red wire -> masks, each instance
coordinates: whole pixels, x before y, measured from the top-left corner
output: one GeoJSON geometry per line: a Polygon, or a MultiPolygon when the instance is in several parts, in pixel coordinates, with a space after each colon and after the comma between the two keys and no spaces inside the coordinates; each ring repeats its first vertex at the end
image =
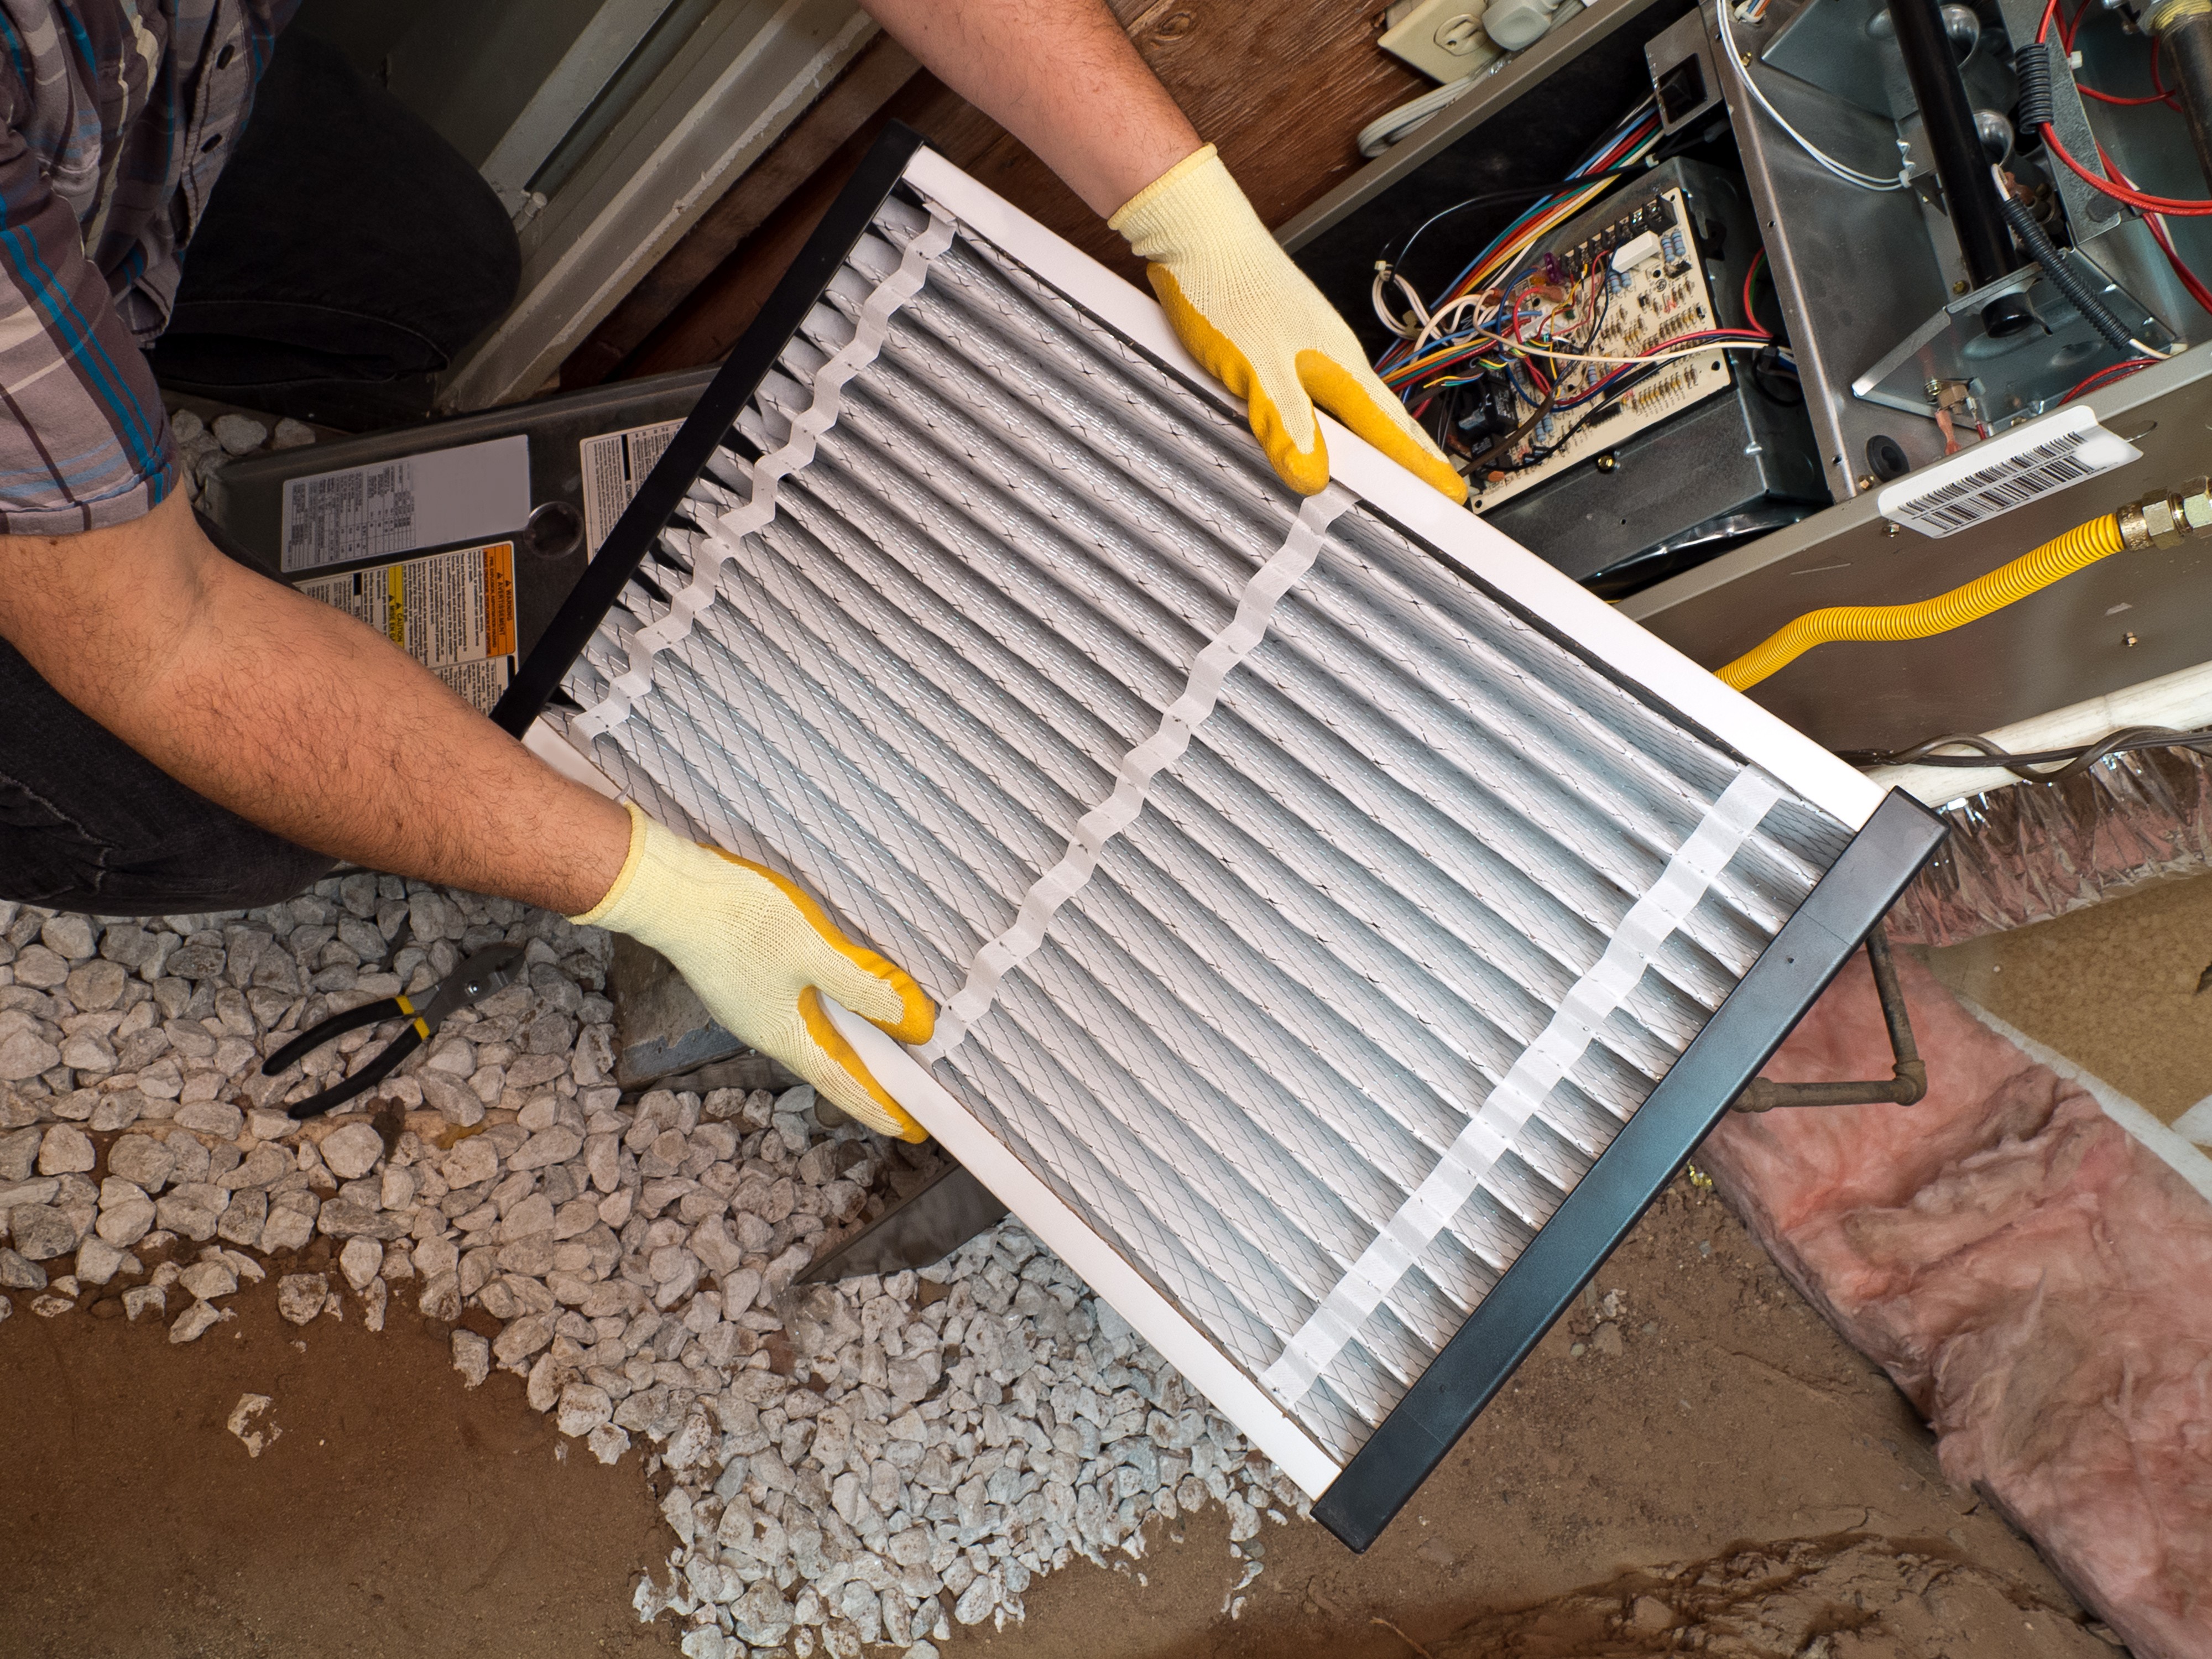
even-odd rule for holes
{"type": "MultiPolygon", "coordinates": [[[[2132,106],[2159,103],[2173,104],[2172,94],[2164,88],[2158,72],[2157,48],[2154,43],[2152,48],[2152,76],[2156,91],[2147,96],[2121,96],[2100,91],[2076,82],[2076,89],[2084,96],[2109,105],[2132,106]]],[[[2088,8],[2088,0],[2083,0],[2083,4],[2075,9],[2070,20],[2062,27],[2063,41],[2069,55],[2073,52],[2078,32],[2088,8]]]]}
{"type": "Polygon", "coordinates": [[[2176,276],[2199,306],[2209,313],[2212,313],[2212,293],[2180,258],[2157,216],[2146,216],[2146,221],[2176,276]]]}
{"type": "Polygon", "coordinates": [[[2109,105],[2131,106],[2162,103],[2172,105],[2172,94],[2166,93],[2156,93],[2142,96],[2123,96],[2107,94],[2076,82],[2076,89],[2084,96],[2109,105]]]}
{"type": "MultiPolygon", "coordinates": [[[[2042,138],[2052,153],[2069,169],[2094,188],[2148,213],[2172,214],[2187,216],[2212,216],[2212,201],[2185,201],[2154,196],[2120,185],[2088,170],[2063,148],[2051,124],[2044,123],[2041,128],[2042,138]]],[[[2037,35],[2039,44],[2047,41],[2058,7],[2058,0],[2047,0],[2037,35]]],[[[2060,30],[2062,43],[2067,39],[2063,23],[2060,30]]]]}
{"type": "Polygon", "coordinates": [[[2080,381],[2059,399],[2060,404],[2069,402],[2108,380],[2130,375],[2163,360],[2153,358],[2134,358],[2104,368],[2080,381]]]}
{"type": "Polygon", "coordinates": [[[2045,143],[2069,169],[2097,190],[2148,214],[2177,215],[2185,216],[2212,216],[2212,200],[2184,201],[2150,195],[2118,185],[2089,171],[2067,151],[2058,139],[2053,126],[2047,123],[2040,129],[2045,143]]]}
{"type": "MultiPolygon", "coordinates": [[[[2172,242],[2160,217],[2156,215],[2145,215],[2143,221],[2160,246],[2176,276],[2200,307],[2212,313],[2212,293],[2180,258],[2172,242]]],[[[2132,188],[2131,181],[2100,145],[2100,158],[2108,174],[2132,188]]]]}
{"type": "Polygon", "coordinates": [[[1753,283],[1758,271],[1766,258],[1765,250],[1761,248],[1747,268],[1741,295],[1741,306],[1747,329],[1755,331],[1761,338],[1772,339],[1771,332],[1758,321],[1753,308],[1753,283]]]}

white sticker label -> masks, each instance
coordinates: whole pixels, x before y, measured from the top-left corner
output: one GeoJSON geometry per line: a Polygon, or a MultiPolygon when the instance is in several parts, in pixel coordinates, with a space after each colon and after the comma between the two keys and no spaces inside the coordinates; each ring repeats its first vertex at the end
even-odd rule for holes
{"type": "Polygon", "coordinates": [[[1878,510],[1886,519],[1939,538],[1971,527],[2087,478],[2141,458],[2140,450],[2100,426],[2087,404],[2060,410],[1997,435],[1886,487],[1877,497],[1878,510]]]}
{"type": "Polygon", "coordinates": [[[515,532],[527,522],[532,507],[527,436],[517,435],[295,479],[286,484],[283,506],[282,568],[285,573],[319,568],[365,558],[404,555],[422,548],[515,532]]]}
{"type": "Polygon", "coordinates": [[[430,669],[473,706],[488,714],[508,684],[518,644],[512,543],[502,542],[301,581],[296,586],[302,594],[347,612],[376,629],[430,669]]]}
{"type": "Polygon", "coordinates": [[[684,424],[677,420],[587,438],[580,443],[586,542],[590,553],[596,554],[659,458],[684,424]]]}

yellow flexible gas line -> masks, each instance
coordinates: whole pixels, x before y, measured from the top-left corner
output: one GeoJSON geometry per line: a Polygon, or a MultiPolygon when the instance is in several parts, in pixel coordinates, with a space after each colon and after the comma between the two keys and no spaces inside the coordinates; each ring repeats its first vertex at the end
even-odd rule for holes
{"type": "Polygon", "coordinates": [[[1917,639],[1954,629],[1988,615],[2126,547],[2119,514],[2107,514],[2075,528],[2006,564],[1949,592],[1917,603],[1887,606],[1845,606],[1819,609],[1794,619],[1750,651],[1717,671],[1718,678],[1736,690],[1745,690],[1773,675],[1805,652],[1824,643],[1841,641],[1888,641],[1917,639]]]}

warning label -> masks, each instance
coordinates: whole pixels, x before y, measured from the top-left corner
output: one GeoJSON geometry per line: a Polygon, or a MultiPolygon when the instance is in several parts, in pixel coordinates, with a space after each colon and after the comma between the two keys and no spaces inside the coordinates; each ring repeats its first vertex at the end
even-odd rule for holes
{"type": "Polygon", "coordinates": [[[518,647],[513,543],[502,542],[300,581],[301,593],[347,612],[377,629],[445,680],[456,692],[483,711],[489,712],[510,679],[518,647]]]}
{"type": "Polygon", "coordinates": [[[586,438],[580,444],[587,547],[595,555],[653,468],[683,425],[679,420],[586,438]]]}

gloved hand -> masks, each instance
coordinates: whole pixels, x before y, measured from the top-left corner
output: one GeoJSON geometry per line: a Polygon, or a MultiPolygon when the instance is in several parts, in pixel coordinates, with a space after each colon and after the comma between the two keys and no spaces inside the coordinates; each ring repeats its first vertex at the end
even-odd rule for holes
{"type": "Polygon", "coordinates": [[[836,1106],[881,1133],[918,1143],[927,1133],[884,1090],[821,1008],[825,994],[906,1044],[926,1042],[934,1028],[935,1006],[914,980],[884,958],[845,939],[817,902],[781,876],[716,848],[685,841],[628,804],[632,821],[629,854],[610,890],[590,912],[570,920],[629,933],[667,957],[725,1029],[807,1079],[836,1106]]]}
{"type": "Polygon", "coordinates": [[[1250,427],[1280,477],[1302,495],[1319,492],[1329,480],[1328,456],[1313,406],[1316,402],[1364,439],[1455,501],[1466,499],[1466,483],[1371,370],[1350,328],[1269,234],[1210,144],[1188,157],[1123,205],[1109,222],[1147,263],[1147,275],[1178,336],[1199,362],[1234,393],[1247,399],[1250,427]]]}

